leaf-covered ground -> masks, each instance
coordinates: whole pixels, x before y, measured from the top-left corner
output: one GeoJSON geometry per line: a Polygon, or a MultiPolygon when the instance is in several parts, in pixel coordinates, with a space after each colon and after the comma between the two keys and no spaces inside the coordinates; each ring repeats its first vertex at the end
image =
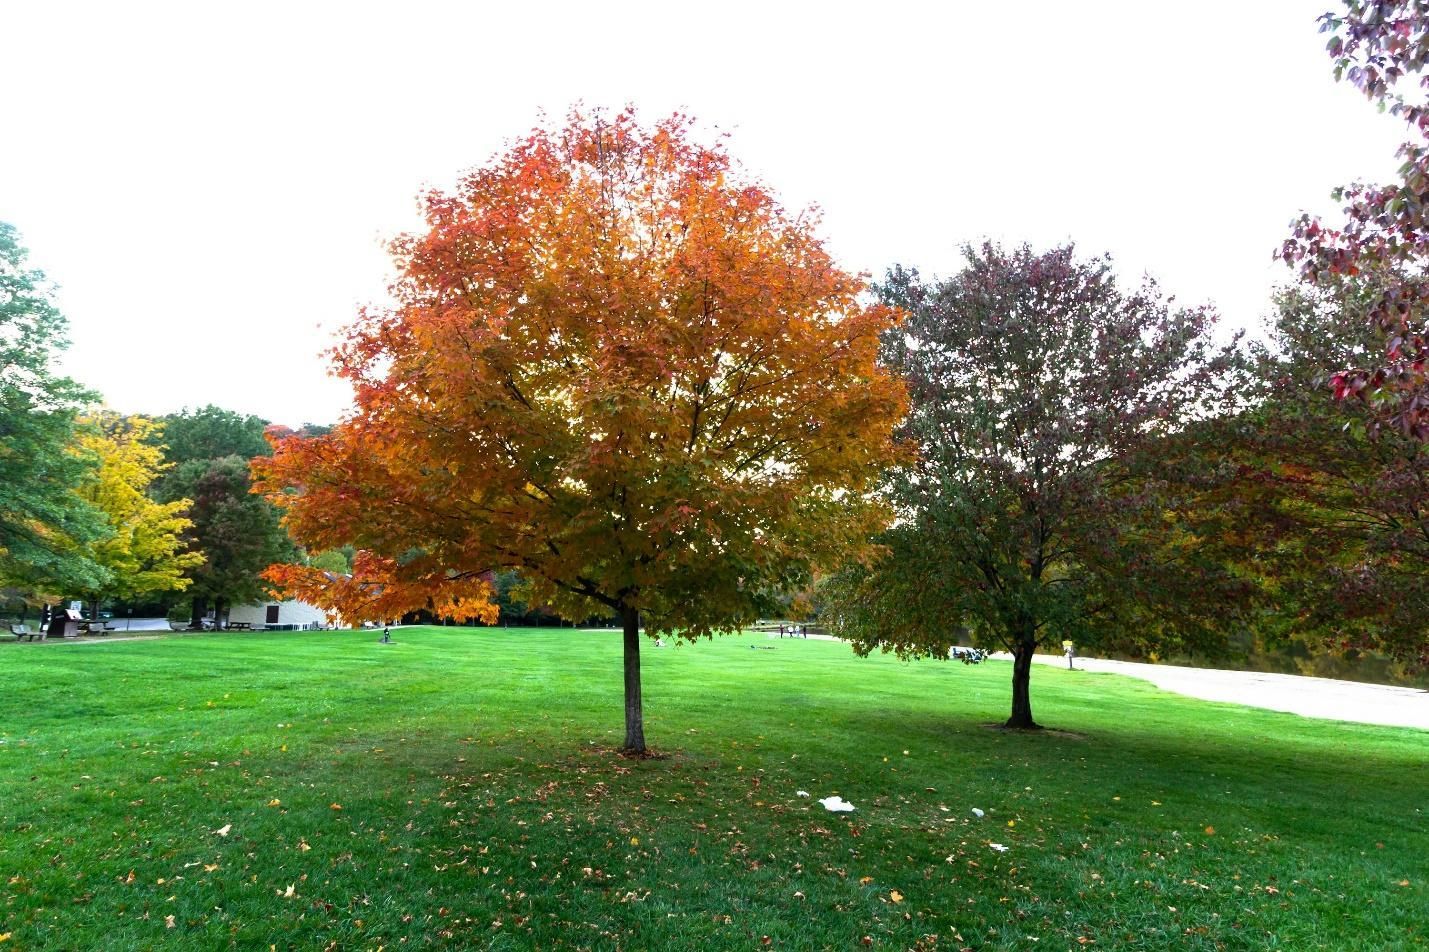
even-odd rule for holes
{"type": "Polygon", "coordinates": [[[1120,677],[1038,668],[1032,686],[1037,717],[1060,731],[1021,736],[987,728],[1006,715],[1009,667],[855,658],[843,644],[751,636],[645,651],[647,737],[667,758],[632,762],[612,754],[622,735],[618,635],[615,631],[400,629],[387,647],[371,632],[200,635],[93,645],[0,645],[0,949],[278,949],[540,948],[645,949],[1411,949],[1429,944],[1429,733],[1324,722],[1177,697],[1120,677]],[[837,793],[858,807],[852,814],[827,813],[816,800],[837,793]]]}

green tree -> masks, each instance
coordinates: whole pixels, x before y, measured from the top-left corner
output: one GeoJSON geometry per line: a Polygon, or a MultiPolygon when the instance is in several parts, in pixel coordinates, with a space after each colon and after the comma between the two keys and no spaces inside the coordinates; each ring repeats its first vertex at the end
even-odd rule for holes
{"type": "Polygon", "coordinates": [[[351,561],[341,550],[331,549],[317,554],[309,558],[309,565],[322,571],[340,574],[350,574],[352,569],[351,561]]]}
{"type": "Polygon", "coordinates": [[[878,291],[883,301],[909,311],[909,319],[885,337],[884,360],[907,379],[912,404],[899,435],[918,450],[916,463],[894,470],[887,492],[900,518],[880,539],[887,555],[875,564],[847,566],[824,586],[821,620],[854,641],[857,650],[944,657],[962,633],[1014,654],[1010,727],[1034,728],[1029,686],[1032,655],[1046,641],[1208,645],[1224,638],[1223,625],[1237,604],[1224,596],[1244,587],[1216,565],[1176,513],[1179,499],[1157,464],[1168,437],[1211,409],[1208,399],[1231,364],[1231,351],[1211,344],[1211,315],[1203,309],[1173,310],[1150,283],[1130,294],[1118,289],[1107,259],[1078,261],[1069,246],[1038,255],[1025,246],[1008,251],[990,244],[966,250],[966,269],[950,279],[925,283],[916,272],[895,267],[878,291]]]}
{"type": "Polygon", "coordinates": [[[190,547],[203,553],[206,561],[188,570],[192,600],[191,623],[197,627],[210,605],[219,613],[227,605],[257,601],[267,596],[267,586],[259,575],[269,564],[295,559],[297,552],[281,523],[275,506],[252,492],[247,458],[232,455],[213,459],[191,459],[175,467],[160,488],[160,498],[168,501],[192,499],[188,514],[193,523],[184,534],[190,547]]]}
{"type": "Polygon", "coordinates": [[[53,303],[53,289],[42,272],[27,267],[27,254],[13,225],[0,221],[0,583],[30,593],[85,589],[104,584],[108,577],[105,569],[87,554],[87,548],[108,533],[102,513],[81,501],[73,490],[94,471],[95,459],[75,449],[74,418],[95,396],[69,379],[54,375],[50,363],[67,344],[65,320],[53,303]]]}
{"type": "Polygon", "coordinates": [[[1321,652],[1382,652],[1411,672],[1429,669],[1429,635],[1422,621],[1429,613],[1429,449],[1421,438],[1390,427],[1376,427],[1378,409],[1361,401],[1336,400],[1324,381],[1336,371],[1380,353],[1381,336],[1365,315],[1385,293],[1375,277],[1299,288],[1281,295],[1267,345],[1258,349],[1259,404],[1220,432],[1216,451],[1234,459],[1229,490],[1239,497],[1241,531],[1231,538],[1241,547],[1237,557],[1261,578],[1275,608],[1256,628],[1271,644],[1300,641],[1321,652]]]}
{"type": "Polygon", "coordinates": [[[254,415],[246,415],[212,405],[195,409],[186,409],[160,418],[164,426],[167,461],[178,465],[193,460],[209,460],[230,456],[237,456],[247,459],[271,454],[271,450],[263,435],[268,422],[254,415]]]}

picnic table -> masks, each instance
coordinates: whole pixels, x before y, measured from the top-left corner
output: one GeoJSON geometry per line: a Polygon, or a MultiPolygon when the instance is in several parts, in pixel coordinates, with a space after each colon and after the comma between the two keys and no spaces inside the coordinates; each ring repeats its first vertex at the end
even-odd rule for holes
{"type": "Polygon", "coordinates": [[[253,631],[253,624],[249,622],[231,622],[226,626],[226,630],[233,631],[253,631]]]}
{"type": "Polygon", "coordinates": [[[799,637],[808,638],[808,629],[812,626],[808,624],[758,624],[751,630],[772,634],[777,631],[780,638],[788,637],[793,638],[799,637]]]}

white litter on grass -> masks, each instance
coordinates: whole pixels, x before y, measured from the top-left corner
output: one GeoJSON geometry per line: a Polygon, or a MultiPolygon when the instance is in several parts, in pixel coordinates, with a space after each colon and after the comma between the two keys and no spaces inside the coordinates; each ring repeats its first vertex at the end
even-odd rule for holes
{"type": "Polygon", "coordinates": [[[985,815],[983,810],[978,808],[972,808],[971,812],[977,817],[981,818],[985,815]]]}
{"type": "Polygon", "coordinates": [[[1000,843],[991,843],[987,844],[994,850],[1000,852],[1007,852],[1010,848],[1000,843]]]}
{"type": "Polygon", "coordinates": [[[804,790],[797,790],[795,795],[801,798],[808,798],[810,795],[808,791],[804,790]]]}
{"type": "Polygon", "coordinates": [[[829,811],[834,812],[851,812],[856,809],[852,804],[846,801],[841,796],[836,795],[824,798],[818,801],[829,811]]]}

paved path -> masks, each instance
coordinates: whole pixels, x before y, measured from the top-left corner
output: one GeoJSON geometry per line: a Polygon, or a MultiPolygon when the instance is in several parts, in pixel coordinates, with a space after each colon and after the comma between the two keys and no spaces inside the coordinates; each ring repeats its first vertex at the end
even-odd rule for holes
{"type": "MultiPolygon", "coordinates": [[[[1078,670],[1120,674],[1145,680],[1164,690],[1204,700],[1227,702],[1296,714],[1300,716],[1429,730],[1429,692],[1418,688],[1384,685],[1284,674],[1208,669],[1077,657],[1074,664],[1078,670]]],[[[1066,661],[1062,655],[1036,655],[1035,662],[1065,667],[1066,661]]],[[[1011,654],[994,652],[991,658],[1011,662],[1011,654]]],[[[810,639],[839,640],[827,635],[808,635],[810,639]]]]}
{"type": "MultiPolygon", "coordinates": [[[[1143,679],[1165,690],[1205,700],[1229,702],[1312,717],[1429,730],[1429,690],[1282,674],[1207,669],[1085,658],[1077,658],[1074,665],[1080,670],[1121,674],[1143,679]]],[[[1041,655],[1035,657],[1036,662],[1066,667],[1063,656],[1041,655]]],[[[1011,660],[1010,654],[995,654],[994,659],[1011,660]]]]}

